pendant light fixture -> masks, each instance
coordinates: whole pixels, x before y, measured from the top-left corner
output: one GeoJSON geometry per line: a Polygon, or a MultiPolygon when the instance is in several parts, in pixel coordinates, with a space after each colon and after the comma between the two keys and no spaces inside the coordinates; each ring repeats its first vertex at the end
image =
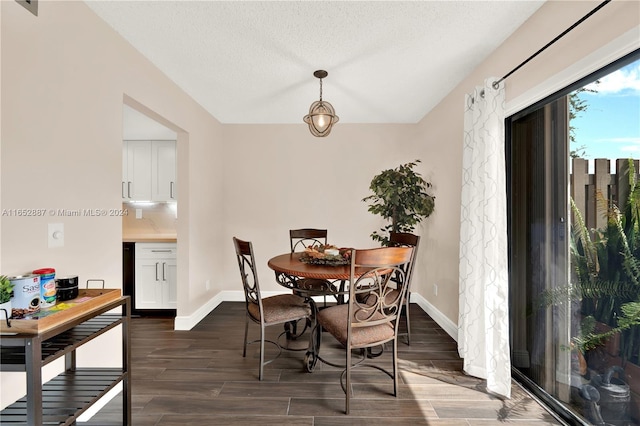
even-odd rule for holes
{"type": "Polygon", "coordinates": [[[333,107],[329,102],[323,101],[322,96],[322,79],[328,75],[327,71],[321,70],[316,70],[313,75],[320,80],[320,100],[312,103],[309,110],[309,114],[303,118],[304,122],[308,124],[311,134],[317,137],[324,137],[329,135],[334,124],[339,121],[339,117],[335,115],[335,111],[333,107]]]}

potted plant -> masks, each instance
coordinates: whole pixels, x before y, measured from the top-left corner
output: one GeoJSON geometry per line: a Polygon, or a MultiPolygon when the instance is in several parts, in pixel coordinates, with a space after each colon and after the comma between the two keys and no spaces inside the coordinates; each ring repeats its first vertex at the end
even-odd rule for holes
{"type": "Polygon", "coordinates": [[[0,274],[0,319],[8,319],[11,315],[11,299],[13,295],[13,291],[14,285],[6,276],[0,274]]]}
{"type": "Polygon", "coordinates": [[[420,174],[414,171],[414,167],[421,161],[417,160],[386,170],[373,177],[369,189],[374,193],[362,199],[363,202],[369,202],[368,212],[378,215],[391,222],[378,231],[374,231],[371,236],[374,241],[379,241],[384,245],[388,245],[389,239],[389,232],[413,232],[416,225],[432,214],[435,204],[435,197],[426,192],[432,185],[424,180],[420,174]]]}

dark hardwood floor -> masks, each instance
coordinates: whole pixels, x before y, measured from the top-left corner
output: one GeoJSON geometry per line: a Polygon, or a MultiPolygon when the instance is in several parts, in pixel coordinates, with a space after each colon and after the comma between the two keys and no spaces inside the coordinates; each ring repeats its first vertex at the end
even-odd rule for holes
{"type": "MultiPolygon", "coordinates": [[[[134,426],[237,425],[269,425],[331,426],[352,425],[477,426],[513,424],[520,426],[559,425],[547,411],[514,383],[511,400],[501,400],[487,393],[480,380],[466,376],[461,371],[462,363],[457,354],[456,343],[426,314],[416,305],[411,306],[412,332],[411,346],[406,345],[402,336],[399,345],[400,383],[398,397],[392,397],[393,384],[390,378],[377,370],[369,368],[356,369],[352,380],[353,394],[351,415],[344,415],[344,395],[339,382],[341,370],[319,362],[313,373],[307,373],[303,366],[304,350],[308,342],[306,335],[293,343],[301,351],[283,351],[279,358],[265,367],[265,380],[258,381],[258,344],[249,345],[247,358],[242,357],[244,322],[244,303],[225,301],[190,331],[172,331],[173,320],[165,318],[133,318],[132,323],[132,417],[134,426]]],[[[85,425],[121,425],[121,398],[116,397],[85,425]]],[[[322,355],[327,358],[342,359],[344,353],[332,336],[324,333],[322,355]]],[[[390,364],[390,355],[387,351],[374,362],[390,364]]],[[[270,338],[274,338],[283,330],[278,327],[268,327],[270,338]]],[[[250,324],[250,337],[258,338],[258,325],[250,324]]],[[[267,356],[276,354],[277,350],[267,344],[267,356]]]]}

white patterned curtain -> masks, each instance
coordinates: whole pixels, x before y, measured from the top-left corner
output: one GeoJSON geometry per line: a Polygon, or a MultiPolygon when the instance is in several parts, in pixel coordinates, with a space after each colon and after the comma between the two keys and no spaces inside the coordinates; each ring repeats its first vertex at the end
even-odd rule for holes
{"type": "Polygon", "coordinates": [[[509,331],[507,232],[505,171],[504,90],[503,84],[493,87],[496,78],[488,78],[483,87],[476,87],[474,93],[465,96],[463,164],[460,238],[458,348],[460,356],[464,359],[464,370],[467,374],[487,380],[487,390],[510,399],[511,377],[509,331]]]}

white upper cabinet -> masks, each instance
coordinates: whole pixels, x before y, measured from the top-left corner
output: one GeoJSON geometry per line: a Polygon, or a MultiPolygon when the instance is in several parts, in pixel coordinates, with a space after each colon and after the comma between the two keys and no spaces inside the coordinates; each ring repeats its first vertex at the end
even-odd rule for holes
{"type": "Polygon", "coordinates": [[[176,145],[175,141],[152,141],[152,148],[151,174],[152,178],[152,199],[155,201],[173,201],[177,199],[176,194],[176,145]]]}
{"type": "Polygon", "coordinates": [[[123,142],[123,164],[122,197],[124,201],[177,201],[176,190],[176,141],[153,141],[129,140],[123,142]]]}
{"type": "Polygon", "coordinates": [[[150,201],[152,198],[152,177],[151,156],[152,150],[150,141],[125,141],[123,149],[123,173],[122,194],[124,200],[135,201],[150,201]]]}

